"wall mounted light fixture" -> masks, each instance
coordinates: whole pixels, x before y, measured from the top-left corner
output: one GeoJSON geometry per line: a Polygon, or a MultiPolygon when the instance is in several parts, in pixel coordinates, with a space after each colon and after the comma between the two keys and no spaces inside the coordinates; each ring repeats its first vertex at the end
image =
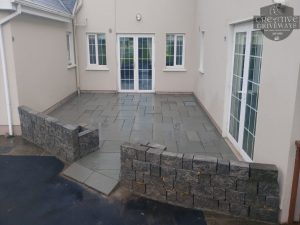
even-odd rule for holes
{"type": "Polygon", "coordinates": [[[136,16],[136,19],[139,23],[142,19],[142,16],[139,12],[136,16]]]}

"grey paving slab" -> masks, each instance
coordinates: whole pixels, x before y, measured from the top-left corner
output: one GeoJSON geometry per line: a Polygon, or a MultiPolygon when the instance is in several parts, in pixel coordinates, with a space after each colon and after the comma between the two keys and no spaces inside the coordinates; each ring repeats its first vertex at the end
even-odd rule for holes
{"type": "Polygon", "coordinates": [[[125,142],[121,141],[104,141],[103,145],[101,146],[100,151],[103,153],[120,153],[120,146],[125,142]]]}
{"type": "Polygon", "coordinates": [[[102,153],[101,151],[97,151],[77,161],[78,164],[94,171],[105,170],[119,170],[120,168],[120,153],[102,153]]]}
{"type": "Polygon", "coordinates": [[[64,172],[63,170],[63,174],[73,179],[82,183],[84,183],[84,181],[88,179],[88,178],[93,172],[93,171],[77,163],[73,163],[72,165],[68,167],[64,172]]]}
{"type": "Polygon", "coordinates": [[[113,179],[117,181],[119,181],[120,174],[120,170],[97,170],[97,172],[103,175],[113,179]]]}
{"type": "Polygon", "coordinates": [[[85,184],[90,187],[98,191],[107,195],[108,195],[111,193],[118,183],[116,180],[106,176],[97,172],[93,172],[91,175],[84,183],[85,184]]]}
{"type": "Polygon", "coordinates": [[[186,131],[187,137],[189,141],[200,141],[200,139],[197,133],[198,132],[192,131],[186,131]]]}
{"type": "MultiPolygon", "coordinates": [[[[63,121],[76,124],[87,124],[92,127],[99,128],[100,136],[100,140],[103,145],[103,153],[118,153],[115,146],[127,141],[153,141],[159,144],[167,145],[170,151],[176,152],[193,153],[203,153],[221,158],[236,158],[222,137],[212,123],[193,95],[143,94],[133,94],[122,93],[118,94],[83,94],[79,97],[75,97],[49,114],[63,121]]],[[[101,159],[97,156],[97,162],[89,162],[94,166],[89,166],[97,170],[101,169],[97,166],[101,159]]],[[[84,158],[81,163],[90,161],[84,158]]],[[[107,160],[107,156],[102,156],[107,160]]]]}

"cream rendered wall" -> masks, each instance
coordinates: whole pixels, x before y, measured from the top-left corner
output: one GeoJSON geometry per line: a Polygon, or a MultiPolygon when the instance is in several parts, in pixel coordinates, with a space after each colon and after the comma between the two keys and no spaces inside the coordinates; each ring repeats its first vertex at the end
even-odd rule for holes
{"type": "MultiPolygon", "coordinates": [[[[11,31],[11,23],[6,23],[3,27],[3,34],[6,57],[6,60],[8,76],[9,89],[10,93],[10,98],[12,109],[12,117],[13,125],[19,125],[19,120],[17,108],[19,104],[18,97],[17,85],[15,71],[15,62],[13,52],[13,47],[11,31]]],[[[8,133],[8,124],[7,113],[4,89],[2,69],[1,60],[0,62],[0,134],[8,133]]],[[[0,12],[0,19],[6,17],[10,13],[4,12],[0,12]]]]}
{"type": "Polygon", "coordinates": [[[75,69],[67,69],[68,62],[67,58],[66,35],[68,31],[72,31],[70,24],[27,15],[21,15],[12,21],[12,31],[15,63],[18,88],[19,105],[26,105],[42,112],[52,106],[71,94],[76,91],[76,86],[75,69]]]}
{"type": "MultiPolygon", "coordinates": [[[[272,163],[277,165],[279,169],[279,178],[281,193],[281,221],[286,222],[288,214],[288,209],[290,196],[291,176],[291,167],[293,166],[292,153],[292,149],[294,152],[294,141],[292,135],[294,119],[297,84],[299,74],[300,52],[300,31],[296,30],[288,39],[280,42],[274,42],[264,38],[264,45],[260,92],[258,112],[256,140],[254,154],[254,161],[259,162],[272,163]]],[[[231,60],[232,48],[232,27],[230,23],[241,20],[247,20],[255,15],[259,15],[260,8],[273,3],[269,0],[258,0],[244,1],[234,0],[220,1],[212,0],[208,1],[204,0],[198,0],[197,11],[197,26],[201,29],[205,30],[205,44],[204,75],[198,74],[198,81],[194,87],[195,93],[217,123],[219,127],[223,128],[224,137],[228,131],[226,126],[228,116],[227,112],[229,104],[228,100],[230,89],[230,70],[232,65],[231,60]]],[[[300,2],[297,0],[289,0],[289,5],[295,8],[295,15],[300,15],[300,2]]]]}
{"type": "Polygon", "coordinates": [[[82,26],[77,26],[77,36],[81,82],[81,90],[117,90],[117,86],[118,80],[116,38],[117,34],[155,34],[155,73],[156,71],[155,90],[158,92],[192,92],[196,69],[194,65],[196,61],[194,48],[195,36],[195,26],[196,0],[189,0],[189,4],[181,0],[147,1],[149,0],[113,0],[85,0],[81,9],[77,17],[77,24],[82,26]],[[186,68],[187,72],[164,72],[165,66],[165,53],[166,33],[186,33],[186,68]],[[109,71],[87,71],[87,53],[86,32],[105,32],[107,39],[107,58],[109,71]],[[136,21],[136,13],[141,13],[143,18],[141,23],[136,21]],[[112,33],[109,33],[109,29],[112,29],[112,33]],[[86,25],[82,27],[85,23],[87,17],[86,25]]]}

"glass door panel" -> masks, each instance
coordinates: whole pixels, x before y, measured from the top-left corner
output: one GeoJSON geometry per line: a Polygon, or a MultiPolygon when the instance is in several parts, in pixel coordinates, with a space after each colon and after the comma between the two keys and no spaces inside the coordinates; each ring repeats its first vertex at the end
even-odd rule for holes
{"type": "Polygon", "coordinates": [[[139,86],[139,90],[152,90],[152,38],[146,37],[142,37],[138,38],[138,74],[139,86]]]}
{"type": "Polygon", "coordinates": [[[132,37],[120,37],[120,68],[121,90],[134,90],[134,62],[134,38],[132,37]]]}
{"type": "Polygon", "coordinates": [[[246,111],[244,129],[243,144],[243,148],[248,155],[253,159],[253,154],[255,139],[256,127],[257,115],[258,103],[259,91],[261,68],[262,57],[263,41],[263,37],[260,31],[253,31],[251,36],[251,45],[250,50],[251,48],[250,57],[249,72],[247,90],[246,111]]]}
{"type": "Polygon", "coordinates": [[[233,138],[238,142],[239,140],[240,118],[241,109],[242,93],[243,84],[244,68],[245,57],[246,45],[246,39],[247,33],[245,32],[238,32],[240,33],[236,33],[235,42],[234,60],[233,75],[232,86],[231,103],[230,120],[229,131],[233,138]]]}

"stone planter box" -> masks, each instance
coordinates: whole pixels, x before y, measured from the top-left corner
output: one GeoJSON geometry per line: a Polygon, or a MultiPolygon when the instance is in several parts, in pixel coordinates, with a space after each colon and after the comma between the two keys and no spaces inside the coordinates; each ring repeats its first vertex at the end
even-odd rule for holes
{"type": "Polygon", "coordinates": [[[98,149],[99,145],[99,133],[97,129],[91,129],[64,123],[54,118],[42,113],[33,110],[25,106],[19,106],[19,115],[20,117],[22,134],[23,138],[31,142],[55,155],[60,158],[68,162],[72,162],[98,149]]]}

